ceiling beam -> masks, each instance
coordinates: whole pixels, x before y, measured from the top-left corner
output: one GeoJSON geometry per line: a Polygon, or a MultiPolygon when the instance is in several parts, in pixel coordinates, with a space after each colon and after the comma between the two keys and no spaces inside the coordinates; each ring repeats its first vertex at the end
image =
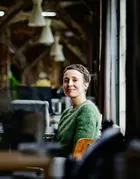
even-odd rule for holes
{"type": "Polygon", "coordinates": [[[24,1],[22,0],[18,0],[20,1],[16,1],[18,2],[10,8],[9,9],[6,15],[3,16],[0,20],[0,32],[2,32],[7,25],[20,11],[24,6],[24,1]]]}
{"type": "Polygon", "coordinates": [[[38,39],[38,36],[34,36],[36,37],[31,38],[24,43],[20,48],[18,48],[13,58],[12,59],[13,62],[15,62],[17,58],[18,54],[23,53],[24,53],[25,50],[32,45],[35,45],[38,39]]]}
{"type": "Polygon", "coordinates": [[[63,42],[67,49],[68,48],[69,49],[71,53],[79,59],[79,62],[80,60],[82,64],[86,65],[87,63],[87,59],[84,55],[84,53],[82,53],[80,49],[76,46],[74,46],[68,43],[68,41],[63,39],[63,42]]]}
{"type": "Polygon", "coordinates": [[[65,9],[60,7],[59,3],[56,3],[56,5],[57,9],[56,7],[57,12],[59,15],[61,19],[70,29],[71,30],[78,36],[79,36],[79,38],[85,41],[86,39],[86,34],[84,30],[82,28],[77,22],[73,20],[71,16],[69,15],[65,9]]]}
{"type": "Polygon", "coordinates": [[[45,49],[44,52],[39,55],[35,60],[36,61],[34,61],[24,69],[23,75],[25,76],[28,75],[28,74],[33,67],[41,60],[48,54],[48,49],[45,49]]]}

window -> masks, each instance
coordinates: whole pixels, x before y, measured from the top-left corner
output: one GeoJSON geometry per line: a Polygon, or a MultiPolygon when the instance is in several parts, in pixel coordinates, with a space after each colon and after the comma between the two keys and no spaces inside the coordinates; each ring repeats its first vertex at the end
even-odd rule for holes
{"type": "Polygon", "coordinates": [[[119,53],[120,51],[119,58],[119,124],[122,132],[125,133],[126,119],[126,83],[125,72],[126,54],[126,0],[120,0],[120,36],[119,53]]]}

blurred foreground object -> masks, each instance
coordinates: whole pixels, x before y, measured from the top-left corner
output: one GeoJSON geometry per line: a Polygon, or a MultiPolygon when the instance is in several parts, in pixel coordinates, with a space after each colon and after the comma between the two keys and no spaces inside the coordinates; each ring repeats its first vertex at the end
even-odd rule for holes
{"type": "Polygon", "coordinates": [[[83,178],[90,179],[92,178],[97,179],[101,179],[106,178],[111,179],[113,178],[114,164],[114,159],[120,152],[124,152],[124,146],[123,137],[119,129],[113,128],[108,128],[103,134],[97,141],[88,148],[87,149],[81,160],[77,161],[75,165],[71,171],[69,170],[65,170],[69,173],[66,173],[67,178],[68,178],[85,179],[83,178]]]}

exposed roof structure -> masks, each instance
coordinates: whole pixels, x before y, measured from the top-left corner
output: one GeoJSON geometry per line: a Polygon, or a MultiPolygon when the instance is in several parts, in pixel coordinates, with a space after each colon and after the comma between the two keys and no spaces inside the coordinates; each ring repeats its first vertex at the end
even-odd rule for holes
{"type": "MultiPolygon", "coordinates": [[[[60,42],[63,46],[63,51],[66,59],[64,65],[71,63],[81,63],[89,67],[91,72],[94,72],[93,67],[97,63],[99,44],[99,26],[100,18],[99,14],[100,8],[100,0],[75,0],[70,1],[52,0],[50,1],[46,0],[42,0],[41,6],[43,12],[48,12],[52,11],[56,13],[56,16],[52,17],[48,17],[51,19],[51,29],[54,36],[59,34],[60,38],[60,42]]],[[[30,15],[33,8],[34,1],[28,0],[0,0],[0,11],[4,11],[5,15],[2,17],[0,17],[0,33],[1,31],[0,41],[4,40],[8,45],[11,53],[12,59],[11,63],[17,64],[18,68],[24,69],[30,65],[30,68],[33,68],[40,59],[45,58],[49,59],[49,52],[51,47],[44,44],[39,43],[39,40],[43,27],[30,27],[28,24],[30,15]]]]}

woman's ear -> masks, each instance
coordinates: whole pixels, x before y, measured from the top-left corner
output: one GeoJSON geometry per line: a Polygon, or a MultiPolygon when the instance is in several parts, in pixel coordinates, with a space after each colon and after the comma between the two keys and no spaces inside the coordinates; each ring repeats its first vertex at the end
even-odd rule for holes
{"type": "Polygon", "coordinates": [[[89,84],[90,83],[85,83],[85,90],[87,91],[89,84]]]}

